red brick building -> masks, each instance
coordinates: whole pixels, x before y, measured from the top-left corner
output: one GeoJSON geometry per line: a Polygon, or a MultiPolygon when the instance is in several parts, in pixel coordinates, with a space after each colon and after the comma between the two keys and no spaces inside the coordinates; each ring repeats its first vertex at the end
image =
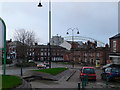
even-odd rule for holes
{"type": "MultiPolygon", "coordinates": [[[[37,61],[42,61],[49,60],[49,56],[50,54],[49,49],[49,45],[33,45],[35,46],[31,46],[31,47],[27,49],[27,55],[28,59],[31,59],[37,61]]],[[[64,53],[66,50],[66,49],[59,46],[53,45],[51,45],[51,57],[52,61],[63,61],[63,57],[64,53]]]]}
{"type": "Polygon", "coordinates": [[[97,47],[97,42],[93,42],[95,43],[88,41],[89,42],[85,43],[81,46],[79,46],[79,48],[70,49],[72,50],[67,52],[64,54],[64,60],[67,61],[74,61],[76,63],[80,63],[95,64],[96,63],[96,59],[101,61],[99,62],[102,64],[106,64],[106,63],[109,58],[108,54],[110,49],[107,44],[105,47],[97,47]]]}
{"type": "Polygon", "coordinates": [[[120,63],[120,33],[118,33],[118,34],[110,38],[109,37],[110,45],[110,50],[109,59],[110,59],[112,63],[120,63]]]}

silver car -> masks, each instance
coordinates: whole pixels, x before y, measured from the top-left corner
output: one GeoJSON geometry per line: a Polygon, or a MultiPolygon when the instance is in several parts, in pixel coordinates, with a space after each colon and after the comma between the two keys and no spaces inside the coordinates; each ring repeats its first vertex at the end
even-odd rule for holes
{"type": "Polygon", "coordinates": [[[37,68],[40,69],[41,68],[45,69],[46,67],[47,66],[41,63],[39,64],[37,64],[37,68]]]}

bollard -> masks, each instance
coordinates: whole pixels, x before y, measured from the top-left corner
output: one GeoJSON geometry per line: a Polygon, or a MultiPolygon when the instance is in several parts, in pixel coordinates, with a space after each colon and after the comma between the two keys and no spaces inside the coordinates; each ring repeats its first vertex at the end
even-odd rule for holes
{"type": "Polygon", "coordinates": [[[106,75],[106,87],[108,87],[108,82],[109,80],[108,75],[106,75]]]}
{"type": "Polygon", "coordinates": [[[88,74],[86,77],[86,82],[88,85],[88,74]]]}
{"type": "Polygon", "coordinates": [[[80,83],[78,83],[78,90],[80,90],[80,83]]]}
{"type": "Polygon", "coordinates": [[[85,86],[84,75],[82,78],[82,88],[86,87],[85,86]]]}
{"type": "Polygon", "coordinates": [[[86,76],[84,74],[84,86],[86,86],[86,76]]]}
{"type": "Polygon", "coordinates": [[[87,84],[87,75],[84,75],[85,87],[87,84]]]}

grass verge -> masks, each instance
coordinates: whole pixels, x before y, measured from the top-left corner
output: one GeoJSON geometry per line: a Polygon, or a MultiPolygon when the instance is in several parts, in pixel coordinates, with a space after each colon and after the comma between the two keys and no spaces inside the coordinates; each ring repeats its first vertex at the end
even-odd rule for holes
{"type": "Polygon", "coordinates": [[[14,88],[22,84],[22,79],[20,77],[16,76],[8,75],[0,75],[0,78],[2,76],[2,84],[0,84],[1,85],[3,86],[1,86],[0,87],[2,87],[2,90],[5,90],[14,88]]]}
{"type": "Polygon", "coordinates": [[[56,75],[68,69],[69,68],[51,68],[49,69],[36,70],[32,70],[34,71],[47,73],[52,75],[56,75]]]}

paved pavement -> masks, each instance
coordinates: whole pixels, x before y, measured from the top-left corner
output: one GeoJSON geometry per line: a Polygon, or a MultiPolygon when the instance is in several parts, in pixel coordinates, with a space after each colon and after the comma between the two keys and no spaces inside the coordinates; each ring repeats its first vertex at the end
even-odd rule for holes
{"type": "Polygon", "coordinates": [[[32,77],[33,79],[33,77],[39,79],[37,78],[41,79],[44,79],[56,81],[61,80],[61,81],[65,81],[69,79],[75,72],[77,70],[71,69],[67,69],[69,70],[66,70],[63,72],[55,76],[45,73],[41,72],[31,71],[31,70],[25,73],[23,77],[23,78],[28,79],[32,77]]]}
{"type": "Polygon", "coordinates": [[[119,88],[120,90],[120,86],[119,83],[114,81],[112,82],[106,82],[105,80],[101,80],[101,75],[100,77],[102,70],[100,68],[96,68],[96,70],[97,80],[95,81],[89,81],[89,82],[86,87],[87,88],[119,88]]]}
{"type": "MultiPolygon", "coordinates": [[[[58,76],[53,76],[46,74],[41,74],[40,72],[39,77],[47,78],[46,79],[53,77],[51,78],[58,81],[55,81],[47,80],[41,79],[41,78],[34,81],[33,81],[28,82],[32,85],[32,88],[76,88],[76,90],[77,90],[79,80],[79,69],[82,67],[79,65],[75,65],[74,69],[72,69],[72,65],[68,65],[58,64],[52,63],[52,66],[55,67],[68,67],[69,69],[69,70],[57,75],[58,76]]],[[[101,81],[100,76],[101,71],[100,69],[96,69],[97,73],[97,81],[95,82],[89,82],[86,87],[87,88],[114,88],[116,85],[115,84],[119,84],[116,86],[120,86],[119,83],[115,83],[114,86],[113,83],[109,83],[109,86],[106,86],[106,82],[105,81],[101,81]]],[[[31,70],[34,68],[24,68],[24,74],[23,74],[25,78],[27,75],[25,73],[26,71],[31,70]]],[[[7,69],[8,70],[12,73],[14,69],[12,66],[11,68],[8,64],[7,69]]],[[[19,70],[16,72],[16,75],[20,75],[20,73],[17,72],[20,71],[20,68],[16,68],[16,70],[19,70]]],[[[36,73],[32,73],[30,74],[29,72],[28,77],[29,76],[33,74],[34,74],[36,73]]],[[[38,75],[37,72],[36,74],[38,75]]],[[[14,72],[13,74],[15,74],[14,72]]],[[[32,78],[30,79],[32,80],[32,78]]]]}
{"type": "Polygon", "coordinates": [[[32,88],[30,83],[29,83],[23,79],[22,85],[20,85],[17,87],[11,90],[23,90],[24,89],[31,90],[31,88],[32,88]]]}

